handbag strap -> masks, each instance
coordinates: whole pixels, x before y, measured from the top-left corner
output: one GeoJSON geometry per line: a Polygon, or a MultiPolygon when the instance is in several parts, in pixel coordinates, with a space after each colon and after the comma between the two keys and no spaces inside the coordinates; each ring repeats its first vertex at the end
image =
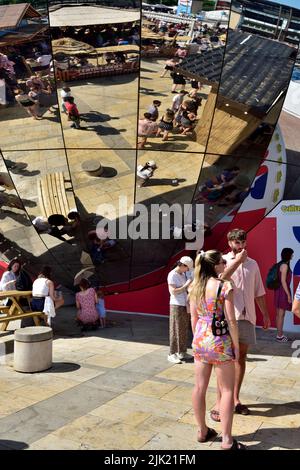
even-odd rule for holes
{"type": "Polygon", "coordinates": [[[217,302],[219,298],[223,285],[223,281],[220,281],[219,286],[218,284],[217,295],[215,301],[215,311],[217,307],[217,302]]]}

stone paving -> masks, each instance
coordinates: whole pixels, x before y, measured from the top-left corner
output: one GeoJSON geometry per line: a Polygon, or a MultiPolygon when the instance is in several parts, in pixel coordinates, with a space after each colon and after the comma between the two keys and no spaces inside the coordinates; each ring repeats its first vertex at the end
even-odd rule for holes
{"type": "MultiPolygon", "coordinates": [[[[0,342],[0,396],[2,404],[0,410],[0,449],[41,449],[182,450],[211,450],[220,448],[220,436],[213,442],[202,444],[196,443],[196,427],[191,402],[194,374],[192,362],[174,366],[167,361],[168,347],[168,319],[112,313],[108,316],[114,327],[82,334],[74,324],[75,308],[69,307],[61,310],[55,320],[54,329],[55,337],[52,369],[41,373],[29,374],[16,373],[13,369],[13,338],[12,331],[1,333],[0,342]]],[[[291,360],[291,343],[279,344],[274,341],[275,331],[264,332],[258,328],[258,343],[249,356],[241,400],[249,406],[252,413],[248,416],[234,415],[233,434],[252,449],[300,449],[300,406],[299,397],[300,385],[299,368],[300,358],[291,360]]],[[[216,394],[216,379],[212,376],[207,395],[207,410],[213,407],[216,394]]],[[[220,431],[220,426],[208,417],[207,424],[220,431]]],[[[11,329],[18,327],[16,322],[10,324],[11,329]]]]}

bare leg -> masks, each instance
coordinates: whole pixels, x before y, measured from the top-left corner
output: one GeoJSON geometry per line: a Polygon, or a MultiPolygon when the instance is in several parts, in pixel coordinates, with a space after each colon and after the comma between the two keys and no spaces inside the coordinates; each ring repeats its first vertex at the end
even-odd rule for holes
{"type": "Polygon", "coordinates": [[[168,136],[169,132],[168,131],[164,131],[163,135],[163,139],[161,140],[166,141],[168,140],[168,136]]]}
{"type": "Polygon", "coordinates": [[[192,400],[195,417],[199,428],[199,438],[205,438],[207,431],[207,427],[205,418],[206,410],[206,393],[212,369],[212,365],[200,362],[195,362],[195,385],[192,394],[192,400]]]}
{"type": "Polygon", "coordinates": [[[147,137],[142,137],[140,140],[140,142],[138,142],[138,148],[140,149],[144,148],[145,145],[147,141],[147,137]]]}
{"type": "Polygon", "coordinates": [[[245,373],[246,367],[246,362],[248,347],[248,345],[243,343],[239,343],[240,353],[238,362],[235,362],[235,377],[234,398],[234,404],[235,406],[240,403],[239,395],[241,387],[245,373]]]}
{"type": "Polygon", "coordinates": [[[282,337],[283,335],[283,327],[285,314],[285,310],[281,309],[282,308],[277,308],[276,311],[276,320],[277,332],[277,336],[282,337]]]}
{"type": "Polygon", "coordinates": [[[221,391],[220,409],[220,413],[222,432],[222,447],[227,448],[231,447],[233,441],[232,438],[233,407],[234,400],[233,399],[234,390],[235,372],[234,364],[231,360],[223,364],[215,366],[218,383],[220,387],[221,391]]]}

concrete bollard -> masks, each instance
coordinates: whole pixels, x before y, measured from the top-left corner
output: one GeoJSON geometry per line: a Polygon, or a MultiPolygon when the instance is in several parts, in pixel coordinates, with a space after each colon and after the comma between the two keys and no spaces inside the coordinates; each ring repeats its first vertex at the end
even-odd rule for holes
{"type": "Polygon", "coordinates": [[[15,331],[14,340],[14,369],[19,372],[31,373],[43,371],[52,367],[52,348],[53,332],[50,327],[38,326],[34,327],[26,327],[15,331]]]}

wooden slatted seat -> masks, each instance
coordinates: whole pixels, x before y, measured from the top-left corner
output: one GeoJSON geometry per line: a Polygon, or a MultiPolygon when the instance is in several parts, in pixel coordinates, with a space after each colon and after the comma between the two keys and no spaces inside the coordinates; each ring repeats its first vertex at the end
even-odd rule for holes
{"type": "Polygon", "coordinates": [[[8,322],[25,318],[36,317],[40,317],[44,319],[48,317],[42,312],[28,312],[26,313],[19,314],[8,316],[6,316],[0,317],[0,323],[3,322],[8,322]]]}
{"type": "Polygon", "coordinates": [[[69,203],[67,198],[66,191],[66,181],[62,172],[58,172],[54,173],[51,173],[44,176],[38,180],[38,195],[40,207],[43,215],[48,218],[50,215],[57,214],[61,214],[67,216],[70,211],[69,203]]]}

